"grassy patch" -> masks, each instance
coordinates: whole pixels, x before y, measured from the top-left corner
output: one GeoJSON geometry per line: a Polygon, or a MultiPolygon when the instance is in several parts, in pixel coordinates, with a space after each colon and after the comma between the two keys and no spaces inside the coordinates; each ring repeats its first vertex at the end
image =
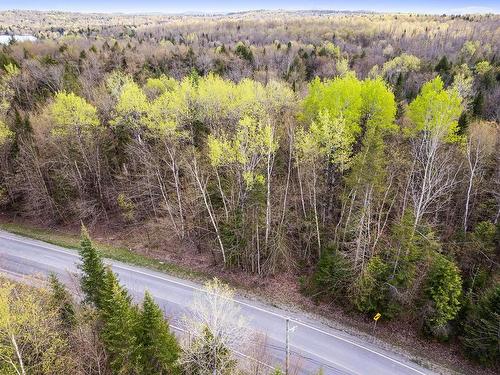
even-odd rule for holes
{"type": "MultiPolygon", "coordinates": [[[[134,252],[124,247],[118,247],[97,241],[93,241],[94,245],[104,258],[120,261],[129,264],[160,271],[171,275],[200,281],[209,279],[209,275],[207,275],[181,267],[177,265],[156,260],[134,252]]],[[[80,237],[73,234],[56,232],[51,230],[39,228],[27,225],[14,223],[0,223],[0,228],[11,233],[46,242],[55,245],[70,249],[78,250],[80,246],[80,237]]]]}

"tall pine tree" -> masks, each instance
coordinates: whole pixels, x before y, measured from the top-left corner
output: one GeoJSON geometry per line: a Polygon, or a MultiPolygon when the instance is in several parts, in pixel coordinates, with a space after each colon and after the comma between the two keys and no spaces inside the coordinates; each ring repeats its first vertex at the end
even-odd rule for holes
{"type": "Polygon", "coordinates": [[[136,374],[140,373],[139,368],[140,355],[139,354],[139,346],[136,334],[137,330],[138,314],[137,308],[132,305],[130,297],[125,289],[121,286],[115,274],[108,268],[105,274],[104,288],[101,295],[101,314],[103,325],[101,333],[101,337],[109,357],[109,363],[113,374],[136,374]]]}
{"type": "Polygon", "coordinates": [[[141,356],[141,374],[147,375],[174,374],[178,374],[179,370],[176,364],[179,354],[180,348],[174,335],[170,332],[168,323],[165,320],[162,312],[149,293],[146,291],[139,320],[138,331],[138,338],[140,346],[141,356]]]}
{"type": "Polygon", "coordinates": [[[81,288],[85,296],[85,301],[94,305],[98,308],[102,308],[102,293],[104,284],[105,272],[105,267],[101,257],[97,250],[93,246],[87,230],[82,224],[81,235],[81,246],[79,252],[82,262],[79,267],[83,274],[81,276],[80,280],[81,288]]]}

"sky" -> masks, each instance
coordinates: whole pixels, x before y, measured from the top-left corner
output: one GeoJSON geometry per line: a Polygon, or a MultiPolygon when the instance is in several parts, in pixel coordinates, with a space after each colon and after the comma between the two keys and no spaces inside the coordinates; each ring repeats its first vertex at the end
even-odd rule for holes
{"type": "Polygon", "coordinates": [[[84,12],[108,12],[141,13],[159,12],[165,13],[202,12],[226,12],[263,9],[274,10],[278,9],[295,10],[310,9],[319,10],[323,9],[334,10],[368,10],[382,12],[409,12],[446,14],[471,13],[500,13],[500,0],[422,0],[418,1],[390,0],[369,1],[365,0],[342,0],[338,1],[316,0],[256,0],[252,1],[206,0],[177,0],[173,1],[157,0],[0,0],[0,10],[17,9],[52,10],[84,12]]]}

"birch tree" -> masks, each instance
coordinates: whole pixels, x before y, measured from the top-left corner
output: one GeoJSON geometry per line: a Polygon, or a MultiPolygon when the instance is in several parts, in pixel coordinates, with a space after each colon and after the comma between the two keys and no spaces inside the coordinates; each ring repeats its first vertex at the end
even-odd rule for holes
{"type": "MultiPolygon", "coordinates": [[[[398,129],[395,123],[396,106],[393,92],[380,79],[364,81],[362,85],[362,115],[365,131],[363,136],[361,150],[353,159],[350,173],[346,180],[349,191],[346,198],[345,211],[341,219],[345,220],[345,231],[349,233],[350,248],[354,248],[354,265],[362,270],[365,264],[365,258],[370,256],[383,233],[393,200],[390,196],[394,176],[386,172],[387,166],[385,159],[385,137],[398,129]]],[[[343,241],[346,237],[344,232],[343,241]]]]}
{"type": "Polygon", "coordinates": [[[406,131],[410,137],[414,164],[410,172],[410,187],[415,216],[415,227],[426,214],[439,210],[441,198],[445,200],[456,183],[457,168],[452,163],[452,150],[449,145],[461,142],[461,138],[458,134],[458,118],[462,110],[460,97],[455,90],[444,90],[442,79],[438,77],[433,80],[424,84],[419,95],[408,107],[408,116],[411,121],[411,125],[406,131]]]}
{"type": "Polygon", "coordinates": [[[78,193],[80,199],[79,214],[82,219],[91,216],[95,216],[98,211],[104,212],[104,180],[101,154],[99,140],[99,133],[102,129],[95,107],[84,99],[72,93],[60,92],[55,95],[54,101],[50,107],[50,115],[53,122],[53,126],[50,132],[50,140],[54,148],[58,150],[58,155],[60,159],[60,176],[68,179],[71,185],[78,193]]]}
{"type": "Polygon", "coordinates": [[[217,279],[206,283],[203,290],[196,294],[190,307],[188,315],[183,318],[184,326],[188,333],[190,340],[190,345],[185,348],[180,361],[189,374],[209,375],[218,374],[233,374],[236,361],[232,350],[244,351],[245,347],[249,344],[250,334],[248,327],[248,321],[241,315],[239,306],[234,300],[234,291],[217,279]]]}
{"type": "Polygon", "coordinates": [[[467,232],[470,213],[470,203],[473,198],[478,185],[481,181],[489,158],[494,152],[498,136],[498,127],[496,124],[487,122],[477,122],[470,125],[468,131],[468,136],[466,144],[467,174],[467,186],[464,209],[463,228],[464,232],[467,232]]]}
{"type": "Polygon", "coordinates": [[[322,83],[318,80],[314,81],[310,86],[309,92],[303,103],[303,120],[307,123],[306,127],[298,130],[296,137],[296,150],[297,168],[302,205],[305,214],[305,204],[302,186],[307,185],[309,194],[309,205],[312,209],[319,257],[321,253],[321,227],[331,214],[334,196],[331,192],[337,175],[343,173],[349,166],[354,143],[361,130],[360,122],[362,101],[361,94],[361,82],[350,72],[343,77],[322,83]],[[321,182],[320,175],[325,175],[321,182]],[[331,194],[325,196],[329,189],[331,194]]]}

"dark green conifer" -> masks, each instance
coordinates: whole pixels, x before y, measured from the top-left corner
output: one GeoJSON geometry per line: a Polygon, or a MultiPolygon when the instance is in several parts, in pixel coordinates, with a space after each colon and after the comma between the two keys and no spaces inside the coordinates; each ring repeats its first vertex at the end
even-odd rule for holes
{"type": "Polygon", "coordinates": [[[180,348],[174,335],[170,332],[168,323],[165,320],[162,312],[151,296],[150,293],[146,292],[142,306],[142,310],[139,317],[138,332],[138,340],[140,345],[141,357],[141,373],[145,375],[175,374],[179,373],[176,363],[179,356],[180,348]]]}
{"type": "Polygon", "coordinates": [[[86,228],[82,225],[81,234],[81,246],[79,252],[82,262],[78,267],[82,272],[80,280],[81,288],[85,296],[85,301],[94,305],[98,308],[102,307],[101,296],[103,289],[105,270],[104,264],[100,255],[97,250],[93,246],[86,228]]]}
{"type": "Polygon", "coordinates": [[[55,274],[50,274],[49,279],[52,295],[52,305],[59,315],[60,322],[64,328],[69,329],[74,326],[76,322],[75,311],[72,297],[63,284],[59,280],[55,274]]]}
{"type": "Polygon", "coordinates": [[[500,286],[498,285],[484,294],[477,304],[474,305],[465,326],[465,333],[463,341],[466,351],[468,355],[484,364],[488,364],[498,366],[500,363],[500,340],[499,336],[500,328],[500,286]]]}
{"type": "Polygon", "coordinates": [[[107,353],[109,357],[109,364],[113,374],[129,374],[140,373],[139,368],[140,354],[138,341],[136,336],[138,320],[138,312],[135,306],[132,305],[130,297],[125,289],[120,285],[118,280],[114,273],[108,268],[106,271],[103,293],[101,295],[102,300],[101,305],[101,314],[103,325],[101,333],[101,337],[107,353]]]}

